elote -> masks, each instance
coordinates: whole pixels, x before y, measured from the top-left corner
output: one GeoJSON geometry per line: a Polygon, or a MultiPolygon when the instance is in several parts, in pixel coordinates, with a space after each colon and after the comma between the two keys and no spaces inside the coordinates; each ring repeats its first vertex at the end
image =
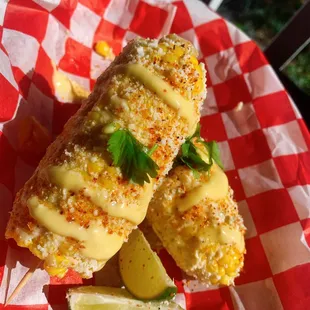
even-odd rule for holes
{"type": "Polygon", "coordinates": [[[83,278],[90,278],[94,272],[102,268],[108,259],[118,251],[131,232],[144,218],[153,193],[170,169],[182,143],[194,131],[199,118],[199,110],[206,94],[205,85],[205,73],[203,65],[198,64],[196,51],[190,43],[174,35],[169,35],[159,40],[139,39],[130,42],[124,50],[98,79],[93,91],[76,114],[68,121],[63,131],[49,147],[34,174],[17,194],[6,232],[6,238],[14,238],[19,246],[26,247],[35,255],[44,261],[44,267],[50,275],[61,277],[71,268],[78,272],[83,278]]]}
{"type": "Polygon", "coordinates": [[[209,170],[197,172],[191,165],[179,165],[172,169],[159,188],[150,203],[147,215],[147,220],[151,225],[166,249],[172,256],[179,267],[189,275],[209,285],[231,285],[243,266],[245,250],[244,239],[245,228],[242,217],[238,214],[238,207],[233,198],[233,191],[229,186],[226,175],[214,160],[210,158],[208,152],[205,148],[203,140],[194,138],[193,144],[197,162],[201,159],[209,165],[209,170]]]}

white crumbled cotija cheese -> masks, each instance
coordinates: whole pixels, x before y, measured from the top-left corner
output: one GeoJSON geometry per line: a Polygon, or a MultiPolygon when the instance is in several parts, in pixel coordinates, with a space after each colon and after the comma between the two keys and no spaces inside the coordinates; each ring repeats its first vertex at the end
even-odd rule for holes
{"type": "Polygon", "coordinates": [[[72,157],[72,153],[70,152],[66,149],[64,152],[66,156],[71,157],[72,157]]]}
{"type": "Polygon", "coordinates": [[[141,46],[137,48],[138,55],[143,57],[144,55],[144,51],[143,46],[142,48],[141,46]]]}

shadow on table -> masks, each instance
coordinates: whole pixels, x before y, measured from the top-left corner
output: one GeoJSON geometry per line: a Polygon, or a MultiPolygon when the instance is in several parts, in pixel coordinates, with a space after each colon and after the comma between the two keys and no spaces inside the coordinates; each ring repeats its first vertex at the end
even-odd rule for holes
{"type": "MultiPolygon", "coordinates": [[[[21,127],[21,123],[25,118],[33,116],[39,119],[39,116],[50,115],[48,110],[50,107],[44,106],[43,95],[40,99],[34,95],[29,96],[30,88],[34,86],[37,90],[41,89],[45,90],[44,95],[49,97],[49,101],[53,100],[54,106],[57,106],[57,113],[62,116],[63,125],[56,128],[61,131],[63,126],[72,113],[68,113],[68,104],[59,103],[53,95],[50,87],[47,81],[43,76],[31,71],[22,79],[17,82],[21,94],[26,97],[27,95],[27,100],[21,97],[17,105],[14,118],[3,124],[2,130],[3,134],[0,138],[1,154],[0,152],[1,168],[0,183],[3,183],[0,188],[1,213],[0,222],[0,237],[1,243],[0,268],[6,265],[5,273],[2,282],[1,289],[5,290],[5,297],[7,298],[8,289],[14,269],[17,268],[17,263],[28,269],[38,264],[38,259],[27,249],[19,247],[13,239],[5,240],[5,231],[15,196],[19,190],[32,175],[39,162],[45,153],[47,146],[43,148],[36,147],[21,148],[19,139],[21,134],[25,134],[25,129],[21,127]],[[32,84],[28,76],[36,74],[36,85],[32,84]]],[[[78,109],[75,105],[73,113],[78,109]]],[[[49,132],[51,138],[53,132],[49,132]]],[[[38,95],[42,91],[37,91],[38,95]]]]}
{"type": "MultiPolygon", "coordinates": [[[[18,264],[28,269],[37,268],[43,269],[37,265],[40,265],[40,260],[33,255],[28,249],[18,247],[18,246],[14,240],[10,240],[6,243],[8,243],[8,249],[6,255],[5,263],[6,267],[6,271],[4,271],[4,277],[1,284],[1,288],[4,294],[4,302],[11,296],[8,296],[11,279],[13,275],[14,271],[18,264]]],[[[10,289],[11,294],[16,287],[10,289]]],[[[18,270],[18,274],[21,274],[20,270],[18,270]]],[[[22,278],[18,280],[22,280],[22,278]]]]}
{"type": "Polygon", "coordinates": [[[48,285],[44,285],[43,289],[43,293],[44,293],[49,304],[53,310],[64,310],[68,309],[66,297],[68,290],[72,288],[76,288],[82,285],[86,285],[83,283],[79,284],[57,284],[53,285],[53,284],[48,285]]]}
{"type": "Polygon", "coordinates": [[[118,254],[116,254],[107,262],[103,269],[95,273],[91,279],[81,279],[76,272],[70,270],[66,276],[62,279],[58,279],[54,277],[51,280],[51,284],[43,286],[43,292],[46,296],[47,299],[53,310],[57,309],[67,309],[66,302],[66,296],[68,289],[86,285],[86,286],[93,285],[99,286],[120,287],[123,285],[119,271],[118,258],[118,254]]]}
{"type": "MultiPolygon", "coordinates": [[[[42,111],[42,103],[36,102],[36,98],[30,97],[28,101],[22,98],[19,100],[14,117],[10,120],[3,124],[3,134],[0,138],[1,152],[1,176],[0,181],[4,186],[6,190],[0,191],[1,210],[0,227],[0,240],[4,240],[5,227],[9,217],[9,213],[11,210],[14,198],[17,192],[30,177],[46,151],[38,152],[30,149],[26,150],[22,149],[19,144],[20,135],[23,134],[25,129],[21,127],[21,121],[27,117],[33,115],[34,111],[40,103],[41,113],[45,114],[44,107],[42,111]]],[[[28,94],[30,86],[29,77],[27,75],[17,83],[21,94],[28,94]]],[[[39,77],[40,87],[47,89],[49,88],[49,95],[52,91],[49,87],[48,83],[44,77],[39,77]]],[[[27,74],[32,75],[32,70],[27,74]]]]}

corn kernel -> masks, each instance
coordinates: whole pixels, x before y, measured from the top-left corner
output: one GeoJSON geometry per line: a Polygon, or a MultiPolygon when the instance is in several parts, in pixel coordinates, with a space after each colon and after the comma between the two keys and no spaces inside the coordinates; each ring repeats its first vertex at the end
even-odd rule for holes
{"type": "Polygon", "coordinates": [[[177,55],[171,53],[167,53],[167,54],[163,56],[163,60],[166,62],[170,63],[174,63],[178,61],[178,59],[179,59],[177,55]]]}
{"type": "Polygon", "coordinates": [[[227,275],[225,275],[221,278],[220,283],[224,285],[229,285],[231,280],[227,275]]]}
{"type": "Polygon", "coordinates": [[[196,57],[192,56],[191,57],[190,59],[191,61],[194,65],[196,67],[198,65],[198,61],[196,57]]]}
{"type": "Polygon", "coordinates": [[[103,127],[102,132],[105,134],[111,134],[115,132],[115,131],[119,129],[120,125],[119,127],[119,124],[115,123],[111,123],[107,124],[107,125],[103,127]]]}
{"type": "Polygon", "coordinates": [[[113,181],[109,179],[101,177],[99,178],[99,182],[103,185],[105,189],[111,190],[115,188],[115,181],[113,181]]]}
{"type": "Polygon", "coordinates": [[[218,261],[219,265],[223,266],[230,263],[230,257],[227,255],[225,255],[218,261]]]}
{"type": "Polygon", "coordinates": [[[219,280],[218,280],[217,276],[211,276],[210,279],[211,284],[216,285],[214,284],[218,284],[219,280]]]}
{"type": "Polygon", "coordinates": [[[102,172],[103,166],[98,163],[94,163],[90,162],[87,167],[88,173],[92,174],[93,173],[99,173],[101,170],[102,172]]]}
{"type": "Polygon", "coordinates": [[[103,41],[98,41],[95,45],[95,51],[100,55],[104,57],[105,57],[109,56],[110,52],[110,47],[107,42],[103,41]]]}
{"type": "Polygon", "coordinates": [[[229,272],[231,272],[235,270],[236,269],[236,265],[233,263],[228,263],[230,264],[226,267],[226,271],[229,272]]]}
{"type": "Polygon", "coordinates": [[[178,61],[184,54],[184,50],[179,46],[175,46],[173,50],[167,53],[167,54],[163,56],[163,60],[169,63],[174,63],[178,61]]]}
{"type": "Polygon", "coordinates": [[[232,278],[236,277],[237,274],[236,271],[230,271],[232,272],[227,272],[227,275],[232,278]]]}
{"type": "Polygon", "coordinates": [[[47,271],[49,275],[54,276],[56,276],[60,278],[65,277],[63,276],[67,273],[67,269],[65,268],[59,268],[47,266],[44,266],[45,270],[47,271]]]}
{"type": "Polygon", "coordinates": [[[168,49],[168,48],[165,44],[161,43],[160,42],[159,46],[165,53],[168,49]]]}
{"type": "Polygon", "coordinates": [[[218,271],[218,275],[222,277],[223,276],[225,275],[225,268],[223,267],[219,267],[218,271]]]}
{"type": "Polygon", "coordinates": [[[179,58],[184,55],[184,50],[179,46],[175,46],[174,51],[174,52],[178,58],[179,58]]]}
{"type": "Polygon", "coordinates": [[[211,264],[213,265],[208,265],[207,268],[208,271],[212,273],[217,273],[218,271],[218,265],[216,264],[211,264]]]}
{"type": "Polygon", "coordinates": [[[67,264],[69,263],[69,260],[63,256],[57,255],[55,258],[55,260],[58,266],[60,263],[67,264]]]}
{"type": "Polygon", "coordinates": [[[240,255],[233,255],[232,259],[233,257],[233,260],[238,261],[240,260],[240,255]]]}
{"type": "Polygon", "coordinates": [[[199,79],[194,86],[194,87],[193,91],[197,93],[200,93],[203,87],[203,84],[201,79],[199,79]]]}

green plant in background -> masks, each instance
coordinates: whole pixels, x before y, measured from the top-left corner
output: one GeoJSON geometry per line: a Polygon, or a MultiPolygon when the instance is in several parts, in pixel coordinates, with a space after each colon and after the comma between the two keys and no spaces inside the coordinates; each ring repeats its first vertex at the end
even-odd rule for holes
{"type": "MultiPolygon", "coordinates": [[[[231,21],[248,35],[255,40],[262,49],[269,45],[273,38],[285,25],[306,0],[237,0],[224,0],[218,11],[222,15],[231,21]]],[[[287,66],[283,72],[298,86],[310,95],[310,47],[308,46],[287,66]]]]}
{"type": "Polygon", "coordinates": [[[257,41],[262,48],[266,47],[274,36],[279,32],[298,9],[300,8],[304,1],[302,0],[237,0],[224,0],[219,9],[219,13],[231,20],[246,33],[257,41]]]}
{"type": "Polygon", "coordinates": [[[289,76],[292,81],[309,95],[310,95],[310,47],[308,46],[282,71],[288,76],[289,76]]]}

